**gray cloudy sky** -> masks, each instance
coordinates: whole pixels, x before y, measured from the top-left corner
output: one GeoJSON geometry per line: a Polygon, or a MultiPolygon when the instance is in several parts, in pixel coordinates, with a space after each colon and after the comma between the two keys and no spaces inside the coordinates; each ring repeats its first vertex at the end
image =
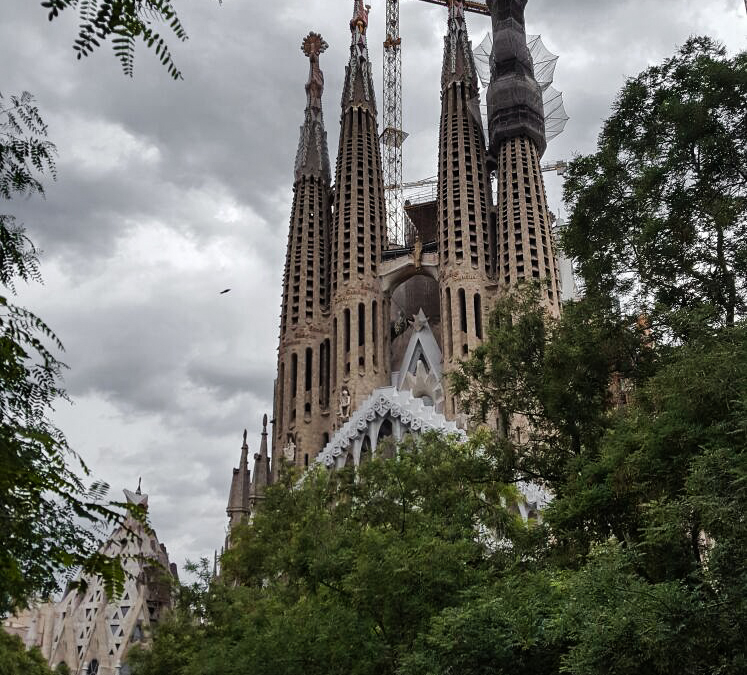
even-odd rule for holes
{"type": "MultiPolygon", "coordinates": [[[[59,408],[58,422],[91,468],[115,490],[135,485],[139,475],[151,497],[151,519],[175,562],[211,555],[224,539],[226,501],[232,466],[238,461],[242,429],[248,427],[253,451],[258,444],[261,416],[271,408],[285,244],[290,208],[293,160],[304,106],[307,63],[298,48],[309,29],[321,32],[331,47],[321,60],[326,77],[325,109],[331,149],[336,149],[340,90],[347,51],[352,0],[224,0],[177,0],[177,5],[191,40],[173,49],[186,81],[173,83],[151,53],[138,50],[134,80],[125,79],[108,49],[78,63],[71,49],[77,22],[71,14],[50,25],[38,0],[2,0],[0,31],[1,91],[6,94],[28,90],[35,95],[59,150],[59,181],[48,185],[47,200],[18,201],[9,205],[43,251],[44,285],[21,290],[20,300],[49,322],[66,344],[67,387],[76,404],[59,408]]],[[[708,34],[724,42],[732,53],[747,46],[744,0],[531,0],[527,10],[528,32],[541,33],[549,49],[562,56],[555,75],[571,118],[564,135],[550,143],[545,158],[556,159],[592,151],[601,123],[625,78],[668,56],[692,34],[708,34]]],[[[413,0],[402,0],[406,143],[405,179],[413,180],[435,174],[442,38],[446,10],[413,0]]],[[[384,1],[372,0],[370,45],[379,88],[381,80],[384,1]]],[[[476,45],[488,29],[488,18],[470,15],[470,32],[476,45]]],[[[547,176],[551,208],[561,211],[559,178],[547,176]]]]}

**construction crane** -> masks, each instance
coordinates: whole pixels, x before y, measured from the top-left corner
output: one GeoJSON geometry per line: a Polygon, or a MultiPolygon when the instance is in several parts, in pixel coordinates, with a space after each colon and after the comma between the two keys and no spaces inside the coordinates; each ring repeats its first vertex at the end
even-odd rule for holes
{"type": "MultiPolygon", "coordinates": [[[[402,42],[400,32],[400,0],[386,0],[384,55],[383,130],[381,137],[383,160],[383,174],[387,214],[388,240],[394,244],[404,244],[405,240],[408,220],[404,211],[404,202],[402,178],[403,162],[403,144],[407,137],[402,127],[402,42]]],[[[486,3],[468,0],[463,0],[465,11],[486,15],[491,15],[486,3]]],[[[453,0],[421,0],[448,8],[453,0]]]]}

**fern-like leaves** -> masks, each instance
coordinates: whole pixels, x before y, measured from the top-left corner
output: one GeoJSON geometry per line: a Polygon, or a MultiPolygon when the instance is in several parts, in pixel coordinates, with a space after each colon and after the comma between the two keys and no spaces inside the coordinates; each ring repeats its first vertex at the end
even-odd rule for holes
{"type": "Polygon", "coordinates": [[[79,59],[90,55],[106,41],[111,41],[114,56],[119,62],[125,75],[131,77],[134,73],[134,62],[137,40],[141,41],[148,49],[153,49],[170,76],[175,80],[182,79],[182,73],[177,67],[165,38],[156,28],[160,24],[177,40],[183,42],[189,38],[170,0],[45,0],[40,4],[47,10],[49,21],[56,19],[62,11],[69,8],[77,11],[79,18],[79,33],[72,45],[79,59]]]}

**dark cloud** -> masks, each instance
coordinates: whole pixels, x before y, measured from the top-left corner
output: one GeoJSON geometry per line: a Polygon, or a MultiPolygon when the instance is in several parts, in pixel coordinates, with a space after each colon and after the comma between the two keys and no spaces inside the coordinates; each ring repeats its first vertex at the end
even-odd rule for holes
{"type": "MultiPolygon", "coordinates": [[[[191,40],[171,46],[186,81],[171,82],[153,54],[139,50],[134,80],[124,78],[108,48],[78,63],[71,48],[77,22],[71,12],[49,25],[38,0],[3,0],[0,59],[4,66],[0,90],[5,94],[26,90],[34,93],[60,152],[58,182],[48,186],[47,200],[17,201],[7,206],[26,223],[33,239],[44,249],[45,286],[25,289],[19,299],[47,320],[66,343],[67,385],[77,405],[59,407],[58,422],[95,472],[117,491],[143,475],[155,527],[177,562],[206,555],[222,544],[231,467],[238,461],[242,428],[249,428],[252,450],[257,449],[262,415],[270,411],[276,352],[282,274],[290,206],[293,163],[304,106],[307,65],[299,47],[308,30],[320,31],[331,46],[321,59],[326,78],[325,109],[330,149],[337,149],[341,84],[348,53],[351,0],[247,2],[243,0],[178,2],[191,40]]],[[[724,40],[732,50],[745,47],[745,20],[742,0],[531,0],[527,9],[528,32],[542,34],[549,48],[562,56],[555,75],[571,118],[565,133],[549,145],[546,160],[592,151],[603,119],[624,79],[671,54],[692,33],[707,33],[724,40]]],[[[414,180],[436,173],[440,70],[445,14],[442,8],[411,0],[402,2],[404,125],[410,136],[405,146],[405,179],[414,180]]],[[[384,2],[373,6],[369,36],[380,102],[384,2]]],[[[470,33],[476,45],[490,27],[487,17],[469,16],[470,33]]],[[[560,210],[561,179],[546,175],[551,208],[560,210]]]]}

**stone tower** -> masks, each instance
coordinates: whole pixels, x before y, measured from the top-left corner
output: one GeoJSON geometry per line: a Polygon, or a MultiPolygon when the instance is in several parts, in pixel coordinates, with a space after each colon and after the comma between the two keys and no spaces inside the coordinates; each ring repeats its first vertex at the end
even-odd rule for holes
{"type": "MultiPolygon", "coordinates": [[[[273,447],[277,456],[280,450],[288,463],[305,466],[323,444],[323,434],[326,427],[324,414],[329,415],[330,393],[329,285],[331,205],[330,166],[322,108],[324,77],[319,65],[319,57],[327,48],[326,42],[317,33],[310,33],[302,43],[302,49],[310,61],[309,79],[306,85],[307,101],[295,165],[292,207],[284,279],[277,378],[274,409],[275,413],[273,447]]],[[[280,463],[274,462],[274,472],[280,463]]]]}
{"type": "MultiPolygon", "coordinates": [[[[355,0],[353,17],[350,23],[352,37],[341,102],[341,126],[337,163],[332,234],[331,329],[333,363],[331,388],[336,401],[343,402],[350,399],[352,408],[357,407],[375,388],[388,382],[388,308],[379,278],[382,255],[386,242],[386,220],[375,94],[367,42],[368,12],[361,0],[355,0]]],[[[333,428],[344,422],[346,416],[344,411],[334,411],[333,428]]]]}
{"type": "Polygon", "coordinates": [[[559,277],[540,159],[546,148],[543,102],[541,92],[534,75],[533,65],[526,40],[524,12],[528,0],[487,0],[491,12],[493,32],[493,49],[491,57],[491,80],[487,97],[491,160],[497,173],[497,248],[496,273],[503,289],[508,289],[523,280],[537,280],[542,284],[547,308],[556,316],[560,310],[560,294],[559,277]]]}
{"type": "MultiPolygon", "coordinates": [[[[445,38],[441,84],[441,106],[437,202],[440,295],[442,308],[442,336],[444,371],[448,373],[483,340],[490,305],[489,298],[496,291],[492,279],[493,239],[490,217],[492,213],[490,179],[486,159],[486,148],[479,106],[479,91],[471,44],[468,37],[463,2],[454,0],[449,5],[448,28],[445,38]]],[[[456,401],[447,394],[444,408],[448,417],[456,414],[456,401]]]]}

